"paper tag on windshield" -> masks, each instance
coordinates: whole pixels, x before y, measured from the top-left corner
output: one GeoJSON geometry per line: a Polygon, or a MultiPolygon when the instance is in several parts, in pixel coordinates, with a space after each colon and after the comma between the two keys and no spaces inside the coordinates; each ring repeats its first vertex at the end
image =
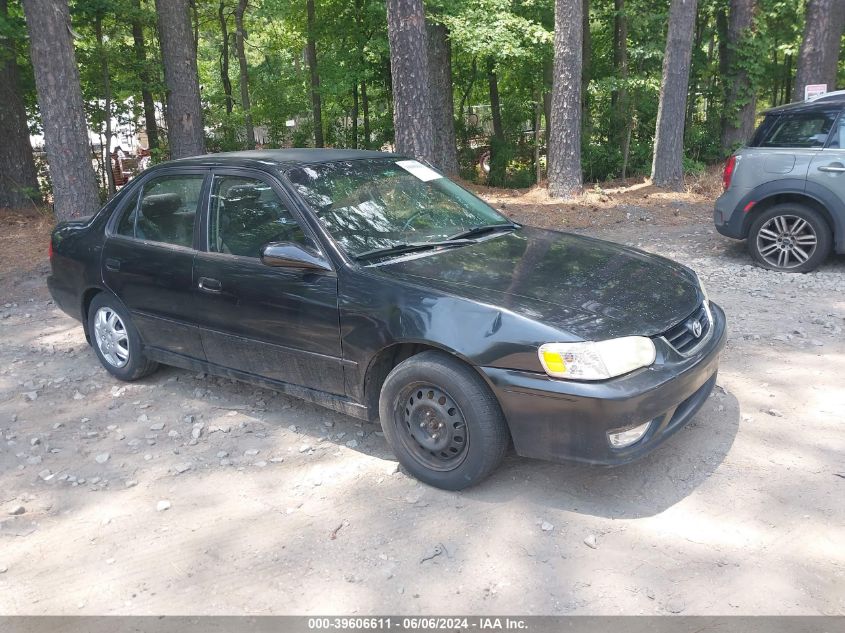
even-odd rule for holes
{"type": "Polygon", "coordinates": [[[416,177],[421,181],[426,182],[440,178],[443,176],[430,168],[415,160],[404,160],[402,161],[397,161],[396,164],[416,177]]]}

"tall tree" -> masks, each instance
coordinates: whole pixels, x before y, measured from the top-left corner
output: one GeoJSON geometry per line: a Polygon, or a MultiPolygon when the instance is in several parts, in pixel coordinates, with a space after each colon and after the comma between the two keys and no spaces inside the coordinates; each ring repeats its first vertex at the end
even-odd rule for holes
{"type": "Polygon", "coordinates": [[[167,123],[171,157],[175,159],[205,153],[205,143],[197,68],[197,60],[191,16],[189,12],[189,0],[156,0],[164,76],[167,89],[167,123]]]}
{"type": "Polygon", "coordinates": [[[697,4],[697,0],[672,0],[671,3],[658,110],[651,177],[655,185],[679,191],[683,184],[684,123],[697,4]]]}
{"type": "Polygon", "coordinates": [[[629,109],[627,83],[628,79],[628,19],[624,0],[614,0],[613,35],[613,52],[614,72],[620,84],[618,88],[611,93],[611,114],[613,138],[619,145],[622,156],[621,178],[626,178],[627,160],[630,141],[632,116],[629,109]]]}
{"type": "Polygon", "coordinates": [[[112,93],[108,51],[106,47],[103,29],[103,12],[102,7],[98,6],[94,18],[94,28],[97,46],[97,55],[100,61],[102,77],[102,95],[104,100],[103,117],[105,130],[103,148],[109,197],[115,194],[114,167],[111,160],[111,147],[113,135],[112,118],[112,93]]]}
{"type": "Polygon", "coordinates": [[[221,29],[220,70],[221,82],[224,94],[225,107],[227,115],[231,115],[233,111],[233,101],[231,80],[229,75],[230,65],[230,36],[228,28],[228,16],[226,13],[226,5],[225,0],[220,0],[218,7],[218,19],[221,29]]]}
{"type": "Polygon", "coordinates": [[[316,24],[314,0],[306,0],[307,22],[306,53],[306,57],[310,73],[312,115],[314,130],[314,142],[316,147],[324,147],[324,142],[322,119],[322,100],[320,90],[320,78],[318,68],[316,41],[316,24]]]}
{"type": "MultiPolygon", "coordinates": [[[[40,201],[39,187],[27,123],[27,115],[21,95],[16,41],[11,37],[5,37],[0,31],[0,140],[0,207],[18,207],[28,204],[31,200],[40,201]]],[[[0,0],[0,23],[8,21],[8,11],[7,0],[0,0]]]]}
{"type": "Polygon", "coordinates": [[[730,11],[727,32],[727,89],[725,109],[722,121],[721,144],[723,152],[728,153],[737,145],[749,139],[755,127],[756,105],[756,90],[747,66],[749,55],[743,55],[743,49],[748,47],[752,40],[757,0],[730,0],[730,11]]]}
{"type": "Polygon", "coordinates": [[[555,9],[553,86],[551,99],[548,179],[550,195],[556,197],[568,197],[578,192],[582,185],[581,148],[581,98],[583,29],[582,0],[556,0],[555,9]]]}
{"type": "Polygon", "coordinates": [[[457,156],[454,117],[454,109],[453,86],[451,66],[451,45],[447,28],[442,23],[428,22],[428,60],[431,77],[431,99],[434,136],[434,152],[438,166],[448,175],[457,175],[459,170],[457,156]]]}
{"type": "MultiPolygon", "coordinates": [[[[241,97],[241,106],[244,112],[245,132],[247,149],[255,149],[256,142],[252,117],[249,89],[248,68],[245,50],[246,33],[244,27],[244,16],[248,0],[239,0],[235,12],[236,35],[235,40],[239,66],[239,78],[241,97]]],[[[308,1],[313,5],[313,0],[308,1]]]]}
{"type": "Polygon", "coordinates": [[[100,202],[89,143],[78,70],[72,40],[67,0],[23,0],[30,41],[30,49],[40,110],[43,124],[46,150],[53,189],[54,209],[57,219],[62,220],[94,213],[100,202]]]}
{"type": "Polygon", "coordinates": [[[829,92],[836,89],[837,70],[842,36],[845,23],[845,3],[841,0],[808,0],[806,7],[806,18],[803,38],[799,53],[797,69],[792,98],[796,101],[804,100],[805,85],[819,83],[827,84],[829,92]]]}
{"type": "Polygon", "coordinates": [[[159,137],[155,103],[153,96],[153,82],[151,69],[147,59],[146,46],[144,38],[144,20],[140,0],[133,0],[131,21],[132,25],[133,47],[135,58],[138,68],[144,112],[145,127],[148,139],[148,146],[151,151],[157,151],[159,147],[159,137]]]}
{"type": "Polygon", "coordinates": [[[436,163],[437,159],[434,152],[434,133],[429,86],[430,77],[427,54],[427,38],[423,0],[387,0],[387,19],[394,106],[393,113],[396,151],[436,163]]]}

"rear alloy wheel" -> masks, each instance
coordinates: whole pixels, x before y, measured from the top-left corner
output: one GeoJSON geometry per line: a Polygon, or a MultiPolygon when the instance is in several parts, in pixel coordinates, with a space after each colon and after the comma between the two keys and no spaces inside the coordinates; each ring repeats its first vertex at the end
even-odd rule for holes
{"type": "Polygon", "coordinates": [[[385,436],[401,464],[418,479],[433,486],[449,490],[459,490],[479,482],[492,472],[502,460],[509,442],[509,434],[504,416],[496,398],[481,378],[471,367],[445,353],[429,351],[411,357],[394,368],[386,379],[381,392],[379,412],[385,436]]]}
{"type": "Polygon", "coordinates": [[[761,214],[752,224],[748,238],[748,248],[755,260],[764,267],[773,270],[785,272],[809,272],[818,267],[827,257],[831,248],[831,231],[824,218],[816,210],[800,205],[784,204],[775,206],[761,214]]]}
{"type": "Polygon", "coordinates": [[[104,291],[93,298],[88,311],[88,331],[96,354],[104,368],[119,379],[127,381],[136,380],[153,372],[158,367],[157,363],[151,361],[144,355],[140,335],[134,326],[127,311],[116,297],[104,291]]]}

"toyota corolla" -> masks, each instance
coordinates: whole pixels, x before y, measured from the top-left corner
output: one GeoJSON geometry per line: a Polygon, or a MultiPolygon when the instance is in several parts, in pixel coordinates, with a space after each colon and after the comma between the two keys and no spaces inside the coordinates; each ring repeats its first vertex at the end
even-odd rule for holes
{"type": "Polygon", "coordinates": [[[131,182],[93,217],[59,224],[52,235],[49,287],[57,306],[82,322],[86,338],[105,369],[120,380],[138,380],[162,363],[251,381],[359,418],[380,421],[386,440],[407,472],[434,486],[457,490],[479,482],[498,466],[510,444],[525,457],[616,465],[641,457],[691,420],[712,391],[726,334],[725,313],[709,299],[694,271],[664,258],[600,240],[518,225],[426,164],[399,155],[362,151],[293,149],[209,155],[160,164],[131,182]]]}

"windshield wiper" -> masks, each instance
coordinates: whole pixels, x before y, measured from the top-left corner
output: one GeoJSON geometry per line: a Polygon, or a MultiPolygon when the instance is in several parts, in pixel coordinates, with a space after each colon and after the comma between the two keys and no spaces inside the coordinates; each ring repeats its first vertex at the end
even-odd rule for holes
{"type": "Polygon", "coordinates": [[[521,227],[519,224],[513,223],[501,223],[497,224],[492,224],[476,226],[472,227],[448,237],[447,240],[458,240],[478,236],[490,232],[501,230],[514,230],[521,227]]]}
{"type": "Polygon", "coordinates": [[[394,244],[390,246],[366,251],[357,255],[355,259],[359,261],[364,261],[384,256],[398,255],[412,252],[460,246],[475,243],[475,240],[467,239],[457,239],[449,238],[448,240],[427,242],[402,242],[394,244]]]}

